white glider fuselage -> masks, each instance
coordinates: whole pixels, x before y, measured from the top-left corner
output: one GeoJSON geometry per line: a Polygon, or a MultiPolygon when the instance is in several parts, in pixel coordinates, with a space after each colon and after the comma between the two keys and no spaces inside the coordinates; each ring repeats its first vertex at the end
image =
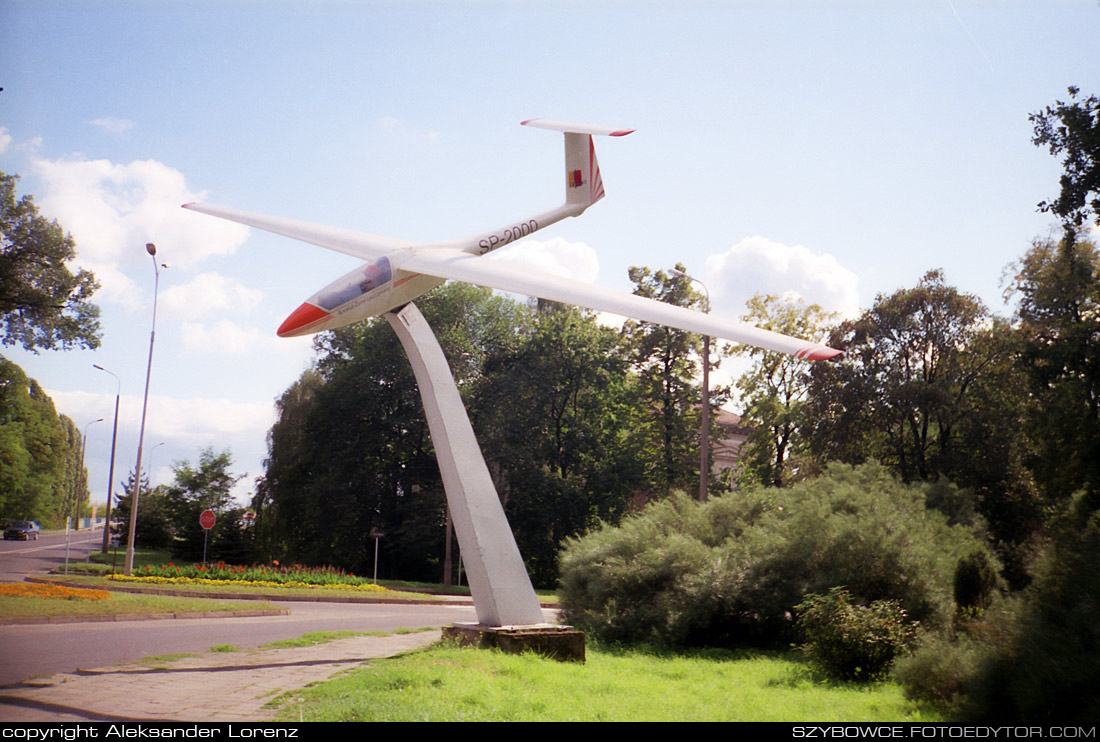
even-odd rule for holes
{"type": "Polygon", "coordinates": [[[576,305],[772,350],[811,360],[825,360],[841,353],[828,347],[650,299],[529,270],[497,260],[486,259],[481,256],[569,217],[578,216],[605,194],[592,137],[596,135],[623,136],[634,131],[570,122],[532,119],[521,123],[564,133],[566,202],[554,209],[467,239],[435,243],[415,243],[326,226],[195,203],[184,204],[185,208],[259,228],[364,259],[368,262],[317,292],[298,307],[280,326],[277,334],[287,338],[336,328],[402,307],[447,280],[458,280],[501,290],[576,305]]]}
{"type": "Polygon", "coordinates": [[[346,274],[309,298],[283,322],[277,332],[280,337],[291,337],[333,329],[401,307],[445,282],[445,278],[401,269],[402,265],[419,250],[447,250],[474,255],[481,255],[513,242],[570,216],[578,216],[587,207],[568,204],[556,209],[475,237],[422,247],[398,248],[346,274]]]}

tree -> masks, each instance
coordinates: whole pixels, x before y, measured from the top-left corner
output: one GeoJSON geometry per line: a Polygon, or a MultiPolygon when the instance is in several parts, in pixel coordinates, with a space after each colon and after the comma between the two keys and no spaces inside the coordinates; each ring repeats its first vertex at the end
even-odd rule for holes
{"type": "MultiPolygon", "coordinates": [[[[650,436],[651,458],[650,480],[657,491],[666,495],[674,489],[691,490],[698,480],[700,411],[701,395],[695,380],[698,367],[695,358],[700,355],[701,338],[697,335],[662,325],[643,322],[628,321],[624,327],[624,334],[630,346],[631,358],[640,378],[640,404],[648,413],[647,430],[650,436]]],[[[643,267],[630,267],[628,276],[635,285],[634,294],[687,308],[704,309],[705,297],[694,289],[689,278],[643,267]]],[[[720,404],[720,394],[712,398],[712,407],[720,404]]],[[[677,264],[675,269],[684,272],[684,265],[677,264]]]]}
{"type": "MultiPolygon", "coordinates": [[[[785,483],[788,458],[802,448],[801,429],[803,425],[809,382],[810,362],[788,355],[743,345],[739,352],[754,358],[754,365],[735,383],[745,406],[742,423],[753,429],[740,455],[746,466],[758,479],[779,487],[785,483]]],[[[802,301],[785,301],[774,295],[758,294],[747,302],[748,311],[741,320],[759,327],[795,337],[811,338],[823,336],[835,319],[836,313],[827,313],[817,304],[807,305],[802,301]]]]}
{"type": "Polygon", "coordinates": [[[557,555],[564,540],[602,521],[617,522],[635,493],[644,488],[646,463],[635,431],[639,420],[634,402],[637,394],[622,341],[615,332],[598,324],[592,313],[569,306],[558,305],[539,310],[533,330],[516,345],[487,359],[474,403],[473,420],[523,557],[535,584],[552,586],[557,576],[557,555]]]}
{"type": "Polygon", "coordinates": [[[175,480],[165,491],[165,497],[176,539],[172,550],[179,555],[196,561],[202,558],[204,544],[207,535],[199,522],[200,514],[209,509],[220,515],[226,511],[232,500],[232,488],[242,478],[231,473],[232,459],[229,450],[216,453],[211,447],[201,450],[198,467],[192,467],[187,461],[180,461],[173,467],[175,480]]]}
{"type": "MultiPolygon", "coordinates": [[[[846,352],[838,362],[814,365],[810,374],[809,447],[818,460],[854,463],[878,459],[894,470],[905,482],[950,480],[976,497],[979,512],[986,517],[1010,571],[1006,574],[1018,587],[1024,579],[1022,546],[1041,525],[1042,511],[1025,465],[1030,453],[1023,431],[1028,400],[1025,380],[1015,362],[1016,342],[1006,323],[993,319],[979,299],[945,284],[941,271],[930,271],[916,287],[877,297],[873,307],[856,320],[844,322],[832,333],[829,344],[846,352]]],[[[955,513],[962,512],[955,496],[944,499],[944,508],[955,513]]]]}
{"type": "MultiPolygon", "coordinates": [[[[319,335],[315,346],[319,355],[313,366],[278,401],[279,417],[269,435],[269,452],[259,511],[260,548],[271,555],[311,563],[333,563],[358,573],[371,569],[374,547],[367,535],[375,527],[385,532],[379,574],[424,580],[439,579],[447,504],[413,371],[395,334],[382,317],[319,335]]],[[[465,397],[477,388],[486,358],[521,340],[529,313],[523,306],[494,295],[490,290],[463,284],[447,284],[416,302],[437,336],[465,397]]]]}
{"type": "Polygon", "coordinates": [[[53,402],[36,381],[27,378],[20,367],[0,356],[0,519],[33,519],[51,526],[61,526],[66,515],[76,515],[81,504],[87,501],[86,473],[80,462],[80,432],[69,418],[57,415],[53,402]]]}
{"type": "Polygon", "coordinates": [[[99,286],[92,273],[82,269],[74,276],[66,264],[75,257],[75,244],[56,222],[50,222],[39,215],[32,197],[24,196],[16,202],[15,189],[17,177],[0,172],[0,328],[2,345],[21,345],[24,349],[37,353],[39,349],[69,349],[73,347],[96,348],[99,344],[99,310],[89,299],[99,286]]]}
{"type": "Polygon", "coordinates": [[[1055,105],[1046,107],[1043,112],[1033,113],[1028,117],[1034,126],[1033,145],[1048,147],[1052,155],[1064,154],[1063,165],[1064,171],[1060,181],[1061,189],[1059,197],[1053,201],[1039,203],[1040,210],[1058,215],[1062,220],[1066,241],[1071,244],[1076,241],[1077,230],[1088,220],[1090,211],[1095,224],[1100,224],[1100,99],[1095,95],[1076,101],[1080,89],[1071,86],[1068,90],[1071,102],[1057,101],[1055,105]]]}
{"type": "Polygon", "coordinates": [[[1049,499],[1065,499],[1080,487],[1100,492],[1100,299],[1100,252],[1091,242],[1070,242],[1067,238],[1058,243],[1048,240],[1037,240],[1022,259],[1009,268],[1013,275],[1005,294],[1018,296],[1016,313],[1022,344],[1019,363],[1028,377],[1035,402],[1028,427],[1037,452],[1031,467],[1049,499]]]}
{"type": "MultiPolygon", "coordinates": [[[[175,541],[175,531],[163,484],[151,490],[147,474],[142,475],[138,509],[138,520],[135,538],[135,543],[139,547],[161,550],[171,550],[175,541]]],[[[135,488],[134,471],[131,470],[126,481],[122,483],[123,492],[118,498],[116,506],[112,509],[112,517],[116,521],[115,532],[121,546],[125,547],[128,543],[132,496],[135,488]]]]}

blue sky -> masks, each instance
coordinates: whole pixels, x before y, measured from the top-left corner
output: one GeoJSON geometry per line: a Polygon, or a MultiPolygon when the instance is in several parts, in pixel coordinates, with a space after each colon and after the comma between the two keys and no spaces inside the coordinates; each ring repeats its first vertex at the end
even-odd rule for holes
{"type": "Polygon", "coordinates": [[[273,400],[307,367],[310,341],[277,339],[273,330],[304,298],[356,265],[347,257],[182,210],[180,203],[198,200],[419,241],[467,236],[555,206],[562,200],[560,135],[518,126],[524,118],[547,117],[637,128],[635,135],[596,142],[608,197],[586,213],[517,244],[507,258],[628,291],[628,266],[666,267],[679,260],[709,284],[716,311],[737,316],[753,292],[792,292],[848,314],[870,305],[876,294],[914,285],[930,268],[1002,313],[1001,271],[1055,224],[1034,205],[1055,194],[1060,164],[1030,143],[1028,114],[1065,97],[1067,85],[1100,93],[1100,5],[1094,0],[1039,2],[932,0],[925,2],[290,2],[53,2],[0,0],[0,170],[21,174],[20,191],[34,194],[42,211],[74,234],[81,264],[99,276],[104,341],[97,351],[27,353],[4,350],[47,388],[60,410],[89,428],[88,462],[94,499],[104,499],[115,381],[91,366],[96,362],[121,376],[123,397],[116,481],[134,466],[154,273],[143,244],[154,241],[171,268],[162,273],[146,451],[153,447],[154,482],[168,481],[173,460],[196,460],[200,447],[231,448],[247,486],[261,471],[273,400]]]}

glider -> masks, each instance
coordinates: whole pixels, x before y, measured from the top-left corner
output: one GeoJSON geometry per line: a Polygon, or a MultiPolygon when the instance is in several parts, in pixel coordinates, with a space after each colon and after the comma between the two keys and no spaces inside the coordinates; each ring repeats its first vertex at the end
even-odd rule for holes
{"type": "Polygon", "coordinates": [[[290,337],[330,330],[401,307],[446,281],[455,280],[606,312],[772,350],[811,360],[826,360],[842,353],[829,347],[662,302],[572,280],[536,272],[481,256],[566,218],[578,216],[605,195],[592,136],[622,137],[634,131],[581,123],[532,118],[521,124],[564,133],[565,144],[566,200],[561,206],[467,239],[433,243],[416,243],[321,225],[197,203],[184,204],[184,208],[248,225],[363,259],[367,262],[314,294],[289,315],[278,329],[278,336],[290,337]]]}

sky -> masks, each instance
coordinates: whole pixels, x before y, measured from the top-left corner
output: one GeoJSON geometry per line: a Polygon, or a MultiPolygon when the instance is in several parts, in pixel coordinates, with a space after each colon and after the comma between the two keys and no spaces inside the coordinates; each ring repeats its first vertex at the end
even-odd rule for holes
{"type": "Polygon", "coordinates": [[[607,197],[585,213],[508,247],[505,259],[629,292],[628,267],[668,268],[678,261],[709,287],[714,312],[737,318],[754,293],[792,294],[851,317],[879,295],[913,286],[932,268],[1003,315],[1002,272],[1057,223],[1035,205],[1056,195],[1061,163],[1032,144],[1028,115],[1067,97],[1067,86],[1100,94],[1100,4],[1095,0],[1015,2],[1009,0],[676,2],[408,1],[402,2],[0,0],[0,171],[21,175],[18,193],[33,194],[41,212],[73,235],[77,266],[96,273],[103,336],[99,349],[33,353],[3,348],[88,435],[87,462],[94,501],[105,500],[116,389],[122,391],[115,482],[135,467],[156,275],[145,243],[156,243],[161,269],[143,466],[155,484],[170,482],[174,462],[197,462],[201,449],[231,450],[242,503],[262,469],[275,400],[311,363],[311,339],[278,339],[274,328],[308,296],[358,265],[353,258],[178,208],[195,200],[416,241],[463,238],[554,207],[563,201],[561,135],[518,125],[535,116],[637,129],[631,136],[596,141],[607,197]]]}

